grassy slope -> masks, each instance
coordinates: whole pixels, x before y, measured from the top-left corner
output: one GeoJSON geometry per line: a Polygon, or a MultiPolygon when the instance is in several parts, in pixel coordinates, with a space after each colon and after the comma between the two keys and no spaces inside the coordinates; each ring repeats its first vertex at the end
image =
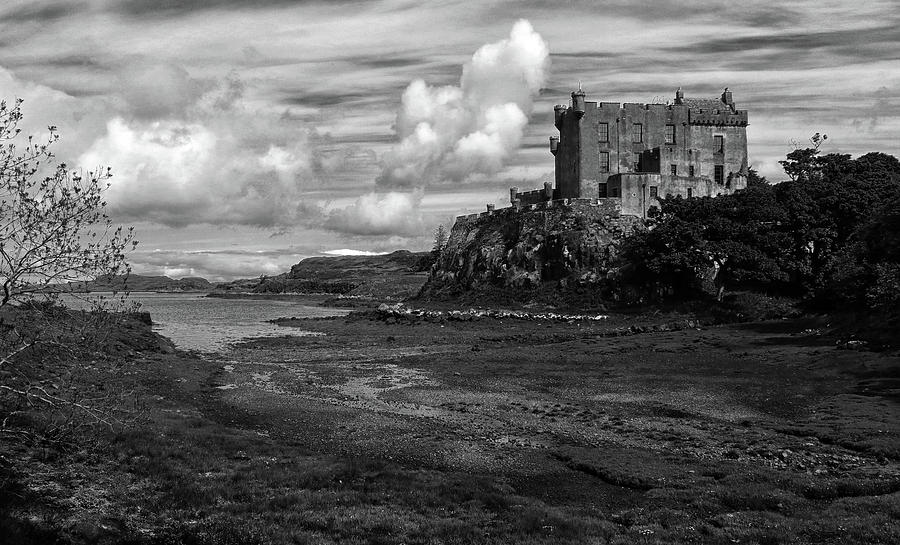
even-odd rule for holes
{"type": "Polygon", "coordinates": [[[899,356],[842,350],[801,323],[784,322],[619,336],[630,323],[556,324],[505,321],[393,324],[372,321],[314,320],[297,324],[329,335],[253,342],[230,354],[228,363],[146,353],[138,367],[149,417],[147,423],[95,448],[50,461],[33,452],[23,463],[27,515],[72,540],[209,543],[896,543],[900,538],[900,407],[896,396],[899,356]]]}
{"type": "MultiPolygon", "coordinates": [[[[307,258],[292,267],[291,271],[268,279],[260,285],[254,285],[250,289],[259,292],[279,292],[288,291],[334,293],[383,301],[400,301],[416,294],[427,279],[428,272],[423,270],[428,253],[400,250],[389,254],[373,256],[344,256],[307,258]]],[[[245,289],[246,283],[236,283],[245,289]]]]}

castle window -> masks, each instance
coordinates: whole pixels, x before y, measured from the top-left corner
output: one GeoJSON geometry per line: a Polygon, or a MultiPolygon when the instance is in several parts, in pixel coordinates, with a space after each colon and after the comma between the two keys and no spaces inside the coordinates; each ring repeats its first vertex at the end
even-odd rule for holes
{"type": "Polygon", "coordinates": [[[691,198],[693,197],[693,193],[692,188],[688,188],[687,191],[687,198],[691,198]]]}
{"type": "Polygon", "coordinates": [[[675,125],[671,124],[667,124],[666,127],[665,144],[675,144],[675,125]]]}
{"type": "Polygon", "coordinates": [[[716,183],[720,185],[724,184],[724,165],[714,165],[714,179],[716,183]]]}
{"type": "Polygon", "coordinates": [[[714,135],[714,153],[724,153],[724,136],[720,135],[714,135]]]}
{"type": "Polygon", "coordinates": [[[598,129],[598,142],[608,142],[609,138],[608,123],[600,122],[598,129]]]}
{"type": "Polygon", "coordinates": [[[658,187],[656,186],[650,186],[650,198],[658,198],[658,187]]]}
{"type": "Polygon", "coordinates": [[[694,177],[695,175],[695,169],[694,165],[689,165],[689,175],[690,177],[694,177]]]}
{"type": "Polygon", "coordinates": [[[607,198],[608,191],[607,188],[607,183],[599,183],[599,195],[598,193],[599,198],[607,198]]]}
{"type": "Polygon", "coordinates": [[[633,143],[639,143],[643,142],[643,138],[642,123],[633,123],[633,143]]]}
{"type": "Polygon", "coordinates": [[[599,156],[599,171],[602,173],[609,173],[609,153],[600,151],[599,156]]]}
{"type": "Polygon", "coordinates": [[[677,165],[675,164],[671,164],[670,167],[670,171],[672,176],[676,176],[678,175],[677,170],[677,165]]]}

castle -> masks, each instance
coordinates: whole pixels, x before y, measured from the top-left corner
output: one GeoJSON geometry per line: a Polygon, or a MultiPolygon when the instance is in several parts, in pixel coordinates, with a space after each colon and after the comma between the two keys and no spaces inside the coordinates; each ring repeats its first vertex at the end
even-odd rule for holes
{"type": "Polygon", "coordinates": [[[555,185],[548,181],[542,189],[520,193],[516,187],[510,189],[511,204],[514,209],[551,201],[577,199],[606,199],[620,203],[621,214],[646,218],[649,209],[659,204],[658,199],[668,196],[698,197],[725,194],[746,187],[748,170],[746,127],[748,123],[747,111],[736,108],[731,91],[726,88],[718,99],[685,99],[679,87],[673,104],[648,104],[586,101],[584,92],[580,89],[571,94],[571,104],[554,106],[554,120],[560,136],[550,136],[550,151],[555,157],[555,185]]]}

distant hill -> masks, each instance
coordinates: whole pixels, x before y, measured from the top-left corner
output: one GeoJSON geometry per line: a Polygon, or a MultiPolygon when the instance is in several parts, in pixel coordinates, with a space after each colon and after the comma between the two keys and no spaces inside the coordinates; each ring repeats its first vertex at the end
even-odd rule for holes
{"type": "Polygon", "coordinates": [[[57,284],[50,287],[52,291],[70,292],[125,291],[181,292],[196,291],[211,291],[214,286],[204,278],[196,277],[188,277],[177,280],[166,276],[150,276],[135,274],[124,276],[102,277],[94,281],[80,282],[73,282],[66,284],[57,284]]]}
{"type": "Polygon", "coordinates": [[[328,293],[397,300],[404,299],[417,293],[426,280],[431,263],[429,252],[414,252],[399,250],[389,254],[370,256],[342,256],[306,258],[292,267],[289,272],[274,276],[257,279],[236,281],[217,285],[217,289],[229,291],[250,291],[256,293],[328,293]]]}

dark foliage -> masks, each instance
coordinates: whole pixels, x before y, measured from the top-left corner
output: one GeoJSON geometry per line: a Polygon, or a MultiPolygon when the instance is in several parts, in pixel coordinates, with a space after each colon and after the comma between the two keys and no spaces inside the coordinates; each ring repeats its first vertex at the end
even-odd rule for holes
{"type": "Polygon", "coordinates": [[[900,214],[896,204],[900,196],[900,161],[884,153],[870,153],[854,159],[842,154],[820,155],[816,147],[792,151],[782,163],[792,180],[772,185],[752,171],[747,188],[734,194],[712,198],[667,198],[651,222],[651,229],[629,239],[623,254],[630,264],[624,273],[628,282],[656,298],[688,298],[715,291],[720,297],[725,290],[751,290],[803,298],[809,305],[822,310],[845,308],[890,310],[900,307],[900,214]]]}

